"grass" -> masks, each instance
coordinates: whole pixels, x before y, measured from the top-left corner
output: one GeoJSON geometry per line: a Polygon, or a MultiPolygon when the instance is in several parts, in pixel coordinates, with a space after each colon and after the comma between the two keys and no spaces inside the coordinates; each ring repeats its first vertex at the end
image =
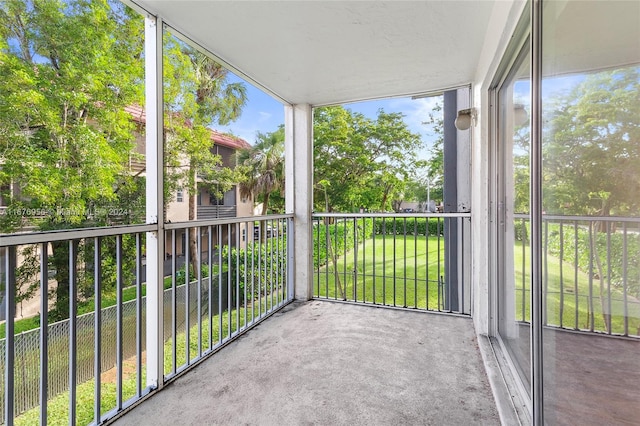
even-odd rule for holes
{"type": "MultiPolygon", "coordinates": [[[[558,258],[553,256],[547,256],[543,274],[546,278],[542,285],[546,285],[546,324],[573,329],[591,330],[591,322],[593,316],[593,331],[607,332],[605,318],[602,313],[602,306],[600,296],[600,280],[595,278],[590,281],[587,273],[578,270],[576,281],[575,265],[568,262],[560,262],[558,258]],[[588,302],[592,293],[592,304],[588,302]]],[[[521,242],[517,242],[514,251],[516,315],[516,320],[530,322],[530,265],[529,246],[525,245],[524,250],[521,242]]],[[[624,296],[622,291],[612,286],[611,291],[611,333],[625,334],[624,296]]],[[[637,336],[640,326],[640,301],[628,294],[627,299],[627,310],[628,334],[637,336]]],[[[606,281],[604,287],[605,300],[605,309],[608,304],[606,297],[608,291],[606,281]]]]}
{"type": "MultiPolygon", "coordinates": [[[[438,292],[438,276],[444,276],[444,267],[438,268],[439,262],[444,262],[444,244],[438,245],[437,237],[412,237],[405,239],[376,236],[361,243],[358,247],[337,258],[336,266],[331,261],[314,272],[314,296],[342,299],[338,283],[344,288],[344,299],[397,306],[436,310],[444,308],[444,294],[438,292]]],[[[598,279],[589,280],[588,274],[578,271],[576,282],[575,265],[561,261],[555,256],[548,255],[546,259],[546,324],[567,328],[590,330],[593,317],[593,331],[607,332],[606,318],[602,313],[598,279]]],[[[530,259],[528,246],[522,247],[522,242],[515,242],[514,253],[515,320],[520,321],[530,321],[530,259]]],[[[625,334],[624,296],[622,291],[612,286],[611,291],[611,333],[625,334]]],[[[628,334],[637,335],[640,328],[640,301],[628,294],[626,319],[628,334]]],[[[605,306],[609,303],[605,297],[605,306]]],[[[607,291],[605,282],[605,296],[607,291]]]]}
{"type": "MultiPolygon", "coordinates": [[[[198,358],[201,353],[218,346],[224,341],[248,324],[259,318],[259,312],[263,314],[284,298],[283,292],[273,293],[273,305],[271,301],[271,295],[264,295],[258,300],[244,307],[225,312],[221,315],[213,315],[210,323],[206,311],[200,325],[202,329],[201,339],[202,347],[198,347],[199,324],[194,324],[189,327],[189,357],[191,361],[198,358]],[[211,335],[212,346],[209,346],[209,335],[211,335]]],[[[93,422],[94,412],[95,383],[93,379],[77,386],[76,411],[76,424],[85,425],[93,422]]],[[[64,392],[50,399],[47,404],[47,425],[69,425],[69,392],[64,392]]],[[[100,401],[101,411],[103,415],[114,409],[116,405],[116,391],[115,368],[101,374],[101,397],[100,401]]],[[[122,387],[123,391],[123,401],[136,397],[138,373],[136,369],[136,358],[132,357],[124,362],[122,387]]],[[[185,328],[183,324],[182,330],[178,332],[175,339],[176,361],[175,369],[178,370],[187,365],[187,349],[185,328]]],[[[164,365],[165,375],[171,374],[174,370],[173,357],[174,339],[167,335],[164,347],[164,365]]],[[[40,408],[36,407],[15,418],[14,422],[16,426],[39,424],[40,408]]],[[[141,373],[142,389],[146,386],[146,370],[143,356],[141,373]]]]}
{"type": "Polygon", "coordinates": [[[439,246],[437,237],[412,236],[400,241],[390,237],[375,236],[375,239],[369,239],[344,255],[339,256],[335,266],[330,259],[328,264],[317,269],[314,274],[314,292],[315,296],[342,299],[338,284],[343,286],[346,295],[344,299],[396,306],[436,310],[444,308],[444,295],[438,291],[440,278],[444,276],[444,268],[438,266],[444,261],[444,247],[441,239],[439,246]]]}

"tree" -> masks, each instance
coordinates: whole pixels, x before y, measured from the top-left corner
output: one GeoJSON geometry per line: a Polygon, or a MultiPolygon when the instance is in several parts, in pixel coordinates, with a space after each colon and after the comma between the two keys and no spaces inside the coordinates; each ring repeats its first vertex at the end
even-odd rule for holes
{"type": "MultiPolygon", "coordinates": [[[[19,211],[20,207],[27,206],[45,214],[38,218],[21,217],[9,214],[2,223],[3,232],[11,231],[25,224],[43,230],[105,225],[115,221],[134,222],[139,212],[131,211],[128,217],[110,218],[108,206],[119,205],[119,197],[138,187],[128,174],[127,166],[133,143],[133,125],[123,107],[142,100],[142,20],[134,19],[129,9],[118,3],[101,0],[42,0],[38,1],[6,0],[0,8],[0,145],[0,186],[9,202],[8,212],[19,211]],[[19,188],[20,198],[8,190],[12,186],[19,188]]],[[[52,320],[68,316],[69,280],[67,244],[54,243],[51,261],[57,283],[55,294],[56,303],[51,315],[52,320]]],[[[111,281],[105,273],[104,284],[108,286],[111,281]]],[[[20,297],[29,297],[31,286],[20,297]]]]}
{"type": "MultiPolygon", "coordinates": [[[[177,187],[186,187],[189,197],[188,217],[190,221],[196,219],[197,195],[202,185],[215,195],[220,196],[239,178],[235,172],[228,168],[221,167],[221,158],[213,153],[213,139],[208,126],[214,124],[224,125],[238,118],[247,100],[245,86],[241,83],[229,83],[228,78],[228,71],[207,55],[165,33],[164,78],[165,84],[166,132],[165,150],[167,165],[165,176],[166,180],[165,200],[169,200],[177,187]]],[[[192,267],[195,272],[198,264],[197,239],[196,228],[191,228],[189,236],[189,251],[192,267]]]]}
{"type": "Polygon", "coordinates": [[[564,214],[639,215],[640,201],[636,195],[640,190],[640,120],[640,98],[640,68],[636,66],[598,72],[587,76],[567,92],[550,101],[545,110],[554,111],[544,132],[543,149],[544,209],[549,213],[564,214]],[[607,194],[604,198],[593,194],[607,194]]]}
{"type": "Polygon", "coordinates": [[[353,211],[363,207],[374,210],[387,208],[388,202],[404,189],[402,182],[412,175],[416,167],[420,165],[417,159],[417,150],[422,144],[420,136],[410,132],[400,113],[386,113],[380,109],[375,120],[341,107],[316,108],[314,115],[314,152],[316,207],[321,209],[353,211]]]}
{"type": "Polygon", "coordinates": [[[241,196],[249,198],[255,196],[256,200],[262,202],[262,215],[267,215],[272,195],[280,193],[284,188],[284,147],[285,137],[284,128],[282,124],[276,131],[268,133],[257,133],[255,146],[237,151],[236,160],[243,171],[243,177],[240,182],[239,187],[241,196]]]}
{"type": "MultiPolygon", "coordinates": [[[[552,112],[543,136],[543,206],[546,213],[557,214],[608,216],[638,216],[640,205],[637,195],[640,190],[640,111],[640,67],[632,66],[589,74],[565,93],[553,98],[543,109],[552,112]]],[[[599,232],[612,232],[611,222],[590,222],[590,251],[593,255],[594,277],[599,280],[599,290],[601,307],[604,323],[609,327],[611,313],[608,309],[609,290],[605,290],[606,281],[611,279],[611,253],[599,240],[599,232]]]]}
{"type": "Polygon", "coordinates": [[[443,200],[444,196],[443,180],[444,176],[444,153],[443,149],[444,143],[444,120],[442,112],[442,107],[438,102],[429,114],[429,120],[422,124],[428,124],[432,126],[436,138],[430,150],[431,157],[428,162],[426,173],[421,179],[430,186],[430,199],[435,200],[443,200]]]}

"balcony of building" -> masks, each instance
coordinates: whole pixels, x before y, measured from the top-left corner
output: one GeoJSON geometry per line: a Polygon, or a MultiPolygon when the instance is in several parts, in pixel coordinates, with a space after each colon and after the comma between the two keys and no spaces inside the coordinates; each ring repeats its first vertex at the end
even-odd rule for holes
{"type": "MultiPolygon", "coordinates": [[[[622,116],[629,128],[610,143],[637,138],[637,79],[640,5],[633,2],[506,1],[396,2],[198,2],[133,0],[126,2],[145,18],[145,139],[146,219],[145,224],[4,235],[0,241],[6,336],[1,345],[3,418],[5,424],[346,424],[633,424],[638,417],[640,317],[638,257],[639,221],[630,202],[616,215],[547,214],[541,192],[556,194],[558,210],[568,204],[550,179],[543,179],[542,148],[565,128],[545,125],[576,104],[614,105],[616,114],[579,114],[590,126],[603,125],[588,135],[606,147],[622,116]],[[200,216],[194,221],[168,221],[163,210],[162,42],[167,29],[271,94],[284,104],[286,142],[285,214],[254,217],[200,216]],[[446,196],[443,213],[351,214],[313,212],[313,108],[381,97],[409,96],[419,98],[435,94],[444,98],[446,196]],[[58,271],[49,270],[51,250],[68,252],[69,319],[22,334],[15,334],[16,267],[25,246],[34,249],[40,295],[53,291],[58,271]],[[609,82],[627,82],[618,90],[581,91],[575,103],[546,104],[542,86],[566,90],[568,76],[578,75],[577,83],[601,72],[613,72],[609,82]],[[94,310],[80,315],[76,303],[80,289],[94,299],[94,310]],[[114,306],[103,308],[102,298],[114,297],[114,306]],[[102,294],[107,283],[116,290],[114,295],[102,294]],[[615,93],[619,103],[608,102],[606,95],[615,93]]],[[[634,150],[625,148],[615,163],[634,173],[634,150]]],[[[600,173],[602,183],[623,179],[611,164],[600,173]]],[[[39,322],[48,324],[48,300],[42,296],[39,322]]],[[[584,144],[570,152],[576,158],[584,144]]]]}

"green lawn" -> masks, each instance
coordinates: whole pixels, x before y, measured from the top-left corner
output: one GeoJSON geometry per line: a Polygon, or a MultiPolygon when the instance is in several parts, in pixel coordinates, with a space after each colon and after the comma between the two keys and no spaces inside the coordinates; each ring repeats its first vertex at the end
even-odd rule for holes
{"type": "MultiPolygon", "coordinates": [[[[401,237],[395,240],[390,236],[384,239],[379,235],[374,239],[368,239],[344,256],[338,256],[336,266],[331,261],[314,272],[314,296],[342,299],[338,284],[342,284],[345,300],[436,310],[444,308],[444,290],[438,294],[438,276],[444,276],[444,246],[441,241],[440,248],[436,237],[408,237],[405,244],[401,237]],[[442,265],[438,271],[438,262],[442,265]]],[[[580,329],[591,329],[591,311],[593,315],[594,330],[607,332],[600,297],[600,281],[594,278],[590,283],[587,273],[578,271],[576,283],[573,264],[565,262],[561,265],[559,258],[548,255],[546,262],[546,324],[572,329],[576,327],[580,329]],[[589,304],[591,289],[592,300],[589,304]]],[[[522,242],[516,242],[514,249],[515,289],[515,319],[519,321],[530,321],[530,259],[528,246],[522,247],[522,242]]],[[[611,286],[611,328],[613,333],[624,334],[625,321],[623,291],[611,286]]],[[[637,335],[640,324],[640,301],[629,295],[627,299],[627,318],[629,334],[637,335]]],[[[605,306],[609,303],[605,297],[605,306]]],[[[607,291],[605,282],[605,296],[607,291]]]]}
{"type": "Polygon", "coordinates": [[[314,277],[314,296],[342,299],[338,283],[344,287],[346,300],[351,300],[396,306],[435,310],[444,308],[444,295],[438,291],[439,277],[444,277],[444,267],[438,268],[444,261],[444,249],[442,241],[438,247],[438,237],[408,236],[406,240],[399,238],[376,236],[361,243],[356,250],[351,250],[344,256],[338,256],[335,268],[332,262],[315,270],[314,277]]]}
{"type": "MultiPolygon", "coordinates": [[[[591,330],[591,313],[593,313],[593,330],[606,332],[607,328],[602,312],[602,306],[600,296],[600,279],[593,278],[590,283],[588,274],[578,270],[576,283],[574,264],[566,262],[561,263],[557,257],[547,255],[546,268],[543,267],[543,274],[546,278],[543,283],[546,287],[546,321],[548,325],[560,326],[571,329],[576,328],[576,317],[578,329],[591,330]],[[593,302],[589,303],[590,290],[593,302]]],[[[524,255],[521,242],[516,242],[514,253],[516,303],[516,320],[530,321],[530,258],[528,245],[524,247],[524,255]]],[[[622,291],[612,286],[611,291],[611,329],[613,333],[624,334],[624,300],[622,291]]],[[[640,301],[631,296],[627,296],[627,317],[629,334],[637,335],[640,324],[640,301]]],[[[604,282],[605,310],[608,304],[607,295],[607,283],[604,282]]]]}
{"type": "MultiPolygon", "coordinates": [[[[201,323],[202,331],[202,351],[209,349],[209,334],[211,333],[214,348],[223,340],[229,337],[230,333],[234,333],[245,325],[245,312],[247,324],[258,317],[261,309],[262,314],[283,299],[283,293],[274,292],[272,305],[272,295],[264,295],[245,308],[213,316],[210,329],[208,316],[206,314],[201,323]]],[[[91,423],[94,417],[94,410],[95,380],[90,380],[77,386],[77,425],[85,425],[91,423]]],[[[69,393],[65,392],[49,400],[47,417],[49,425],[68,425],[69,421],[68,405],[69,401],[69,393]]],[[[105,414],[115,408],[116,400],[116,391],[115,368],[101,374],[101,413],[105,414]]],[[[137,358],[133,357],[124,362],[123,389],[123,401],[136,396],[137,371],[135,367],[137,358]]],[[[183,326],[182,331],[178,330],[176,338],[176,365],[178,369],[186,364],[187,353],[186,346],[186,336],[183,326]]],[[[29,425],[38,424],[40,411],[38,406],[15,418],[15,425],[29,425]]],[[[192,360],[199,356],[198,340],[199,328],[197,323],[191,325],[189,331],[189,353],[192,360]]],[[[165,374],[171,374],[173,367],[173,340],[169,336],[164,345],[164,366],[165,374]]],[[[145,387],[146,376],[145,361],[143,355],[143,368],[141,373],[142,387],[145,387]]]]}

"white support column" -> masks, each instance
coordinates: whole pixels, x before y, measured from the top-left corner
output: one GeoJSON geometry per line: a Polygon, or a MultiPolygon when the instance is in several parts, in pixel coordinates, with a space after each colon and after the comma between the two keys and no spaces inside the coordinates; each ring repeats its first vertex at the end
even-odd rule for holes
{"type": "Polygon", "coordinates": [[[147,386],[159,388],[163,386],[163,283],[164,241],[163,174],[163,72],[162,68],[163,46],[163,27],[161,19],[149,16],[145,18],[145,49],[146,143],[146,224],[157,224],[157,232],[147,233],[146,240],[146,328],[147,386]]]}
{"type": "Polygon", "coordinates": [[[286,193],[285,208],[287,213],[294,213],[294,237],[290,259],[291,266],[290,271],[293,282],[294,298],[300,300],[309,300],[313,295],[312,225],[311,217],[312,209],[313,161],[312,138],[312,107],[307,104],[299,105],[285,106],[285,153],[286,193]]]}
{"type": "MultiPolygon", "coordinates": [[[[456,169],[457,177],[457,212],[471,212],[471,142],[474,125],[469,131],[457,130],[457,165],[456,169]]],[[[471,222],[466,220],[461,220],[458,224],[458,256],[461,260],[458,264],[458,285],[461,290],[458,295],[459,299],[458,305],[463,313],[471,313],[471,262],[472,258],[471,243],[471,222]]],[[[456,103],[458,110],[471,108],[471,87],[457,89],[456,103]]]]}

